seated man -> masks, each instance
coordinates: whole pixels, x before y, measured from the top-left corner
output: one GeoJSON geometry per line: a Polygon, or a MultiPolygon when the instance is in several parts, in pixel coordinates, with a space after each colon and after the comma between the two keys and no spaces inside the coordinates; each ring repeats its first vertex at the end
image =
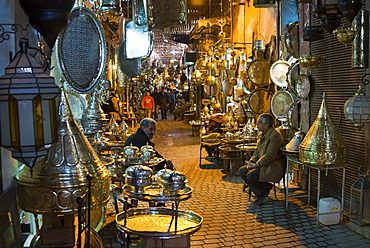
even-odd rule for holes
{"type": "MultiPolygon", "coordinates": [[[[132,145],[138,147],[139,149],[143,146],[145,145],[149,145],[153,147],[154,150],[154,144],[151,140],[153,137],[155,133],[156,127],[156,122],[154,119],[150,118],[145,118],[140,121],[140,126],[135,133],[128,137],[126,141],[125,142],[124,146],[128,146],[132,145]]],[[[154,170],[157,171],[163,169],[166,164],[168,169],[172,169],[172,165],[171,161],[166,161],[166,160],[162,162],[155,166],[154,170]]],[[[155,149],[155,154],[154,156],[159,158],[163,158],[162,154],[161,156],[155,149]]]]}
{"type": "Polygon", "coordinates": [[[239,173],[245,182],[250,188],[257,198],[256,203],[261,204],[268,195],[273,185],[268,182],[279,182],[284,175],[285,158],[280,149],[284,144],[284,140],[281,135],[273,126],[274,121],[272,116],[269,114],[262,114],[258,117],[257,124],[259,132],[256,149],[248,162],[239,169],[239,173]]]}

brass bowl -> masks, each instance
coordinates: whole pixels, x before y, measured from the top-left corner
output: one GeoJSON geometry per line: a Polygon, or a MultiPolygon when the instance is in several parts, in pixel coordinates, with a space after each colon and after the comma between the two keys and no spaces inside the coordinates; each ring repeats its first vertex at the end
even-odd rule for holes
{"type": "Polygon", "coordinates": [[[300,56],[299,61],[301,66],[302,66],[310,70],[314,69],[320,66],[322,63],[324,59],[324,56],[320,56],[302,55],[304,56],[300,56]]]}
{"type": "Polygon", "coordinates": [[[342,44],[346,45],[352,43],[353,39],[354,40],[356,33],[356,29],[353,29],[350,28],[346,29],[338,29],[333,31],[333,33],[337,38],[338,41],[342,44]]]}

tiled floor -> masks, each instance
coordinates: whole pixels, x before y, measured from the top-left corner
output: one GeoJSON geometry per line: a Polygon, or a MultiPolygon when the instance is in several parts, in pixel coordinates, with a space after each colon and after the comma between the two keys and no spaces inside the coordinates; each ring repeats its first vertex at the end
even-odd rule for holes
{"type": "MultiPolygon", "coordinates": [[[[309,207],[299,199],[289,198],[289,210],[285,209],[283,193],[278,192],[276,201],[271,191],[270,197],[274,198],[260,207],[248,201],[248,194],[242,191],[242,181],[240,177],[233,175],[228,171],[223,170],[221,165],[210,162],[201,169],[199,165],[199,137],[191,137],[191,126],[182,121],[159,121],[157,131],[154,140],[157,150],[167,159],[172,161],[178,171],[185,173],[189,185],[193,190],[192,196],[189,200],[181,202],[179,208],[183,210],[190,210],[197,213],[203,217],[203,223],[201,229],[190,236],[191,247],[195,248],[238,247],[359,247],[370,247],[370,240],[348,229],[346,223],[332,226],[316,226],[315,215],[317,209],[309,207]]],[[[108,203],[108,216],[105,226],[100,230],[99,234],[107,248],[120,246],[116,238],[118,231],[115,225],[112,203],[108,203]]],[[[129,247],[140,247],[140,243],[135,242],[129,247]]]]}

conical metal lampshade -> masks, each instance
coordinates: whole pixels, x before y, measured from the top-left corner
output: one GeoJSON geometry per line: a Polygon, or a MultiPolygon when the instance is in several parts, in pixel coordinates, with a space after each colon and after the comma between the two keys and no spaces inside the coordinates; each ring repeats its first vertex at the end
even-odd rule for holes
{"type": "Polygon", "coordinates": [[[59,107],[59,122],[58,132],[59,140],[49,150],[48,157],[38,162],[34,169],[33,176],[30,175],[29,168],[24,166],[16,176],[17,185],[18,203],[19,207],[24,210],[29,212],[42,214],[49,213],[59,214],[70,213],[77,213],[78,205],[76,202],[76,198],[84,194],[87,190],[88,184],[87,175],[90,174],[93,178],[91,182],[92,226],[98,225],[103,217],[105,206],[109,199],[109,172],[103,164],[84,135],[81,131],[73,117],[64,89],[62,89],[59,107]]]}
{"type": "Polygon", "coordinates": [[[309,130],[307,134],[303,140],[300,145],[299,152],[299,158],[301,162],[309,164],[321,166],[340,165],[347,163],[347,159],[348,153],[347,148],[339,132],[335,126],[332,121],[326,105],[325,97],[323,97],[322,103],[318,114],[316,119],[309,130]]]}

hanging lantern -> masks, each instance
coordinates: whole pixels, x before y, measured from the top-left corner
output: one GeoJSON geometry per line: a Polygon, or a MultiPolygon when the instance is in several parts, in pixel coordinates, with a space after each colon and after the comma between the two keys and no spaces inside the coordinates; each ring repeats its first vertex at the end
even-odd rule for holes
{"type": "Polygon", "coordinates": [[[75,0],[50,0],[46,1],[42,0],[19,0],[20,5],[24,10],[32,27],[38,30],[45,40],[48,45],[50,49],[52,49],[59,34],[62,29],[67,25],[70,12],[74,4],[75,0]]]}
{"type": "Polygon", "coordinates": [[[44,157],[47,153],[47,147],[57,141],[57,124],[56,120],[57,114],[57,104],[56,100],[59,93],[59,88],[54,82],[54,78],[43,73],[44,69],[34,58],[27,53],[28,43],[28,39],[22,39],[20,43],[21,50],[5,70],[6,74],[0,77],[0,145],[12,151],[12,156],[16,159],[32,168],[33,165],[38,157],[44,157]]]}
{"type": "Polygon", "coordinates": [[[358,13],[362,6],[362,1],[360,0],[338,0],[338,6],[339,10],[343,13],[343,15],[349,22],[351,24],[353,20],[358,13]]]}
{"type": "Polygon", "coordinates": [[[370,201],[370,182],[368,178],[368,174],[361,173],[358,178],[351,187],[350,204],[350,219],[352,224],[356,224],[359,226],[370,225],[370,212],[368,208],[370,201]]]}
{"type": "Polygon", "coordinates": [[[363,126],[370,118],[370,99],[366,97],[364,92],[362,89],[361,85],[360,85],[358,90],[353,97],[349,98],[346,102],[344,106],[344,113],[347,119],[353,123],[358,130],[361,130],[363,126]]]}

